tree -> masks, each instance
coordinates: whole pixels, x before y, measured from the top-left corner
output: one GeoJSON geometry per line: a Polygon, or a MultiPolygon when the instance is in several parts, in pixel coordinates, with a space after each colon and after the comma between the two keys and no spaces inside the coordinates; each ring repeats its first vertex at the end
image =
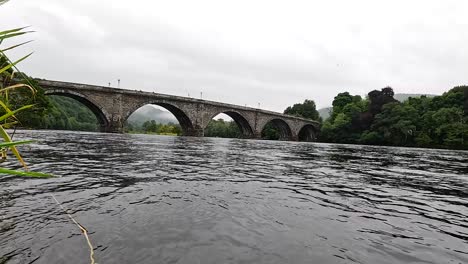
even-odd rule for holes
{"type": "Polygon", "coordinates": [[[211,120],[205,130],[205,136],[212,137],[233,138],[239,138],[242,136],[237,124],[233,121],[226,121],[222,119],[217,119],[219,120],[211,120]]]}
{"type": "Polygon", "coordinates": [[[359,102],[363,99],[358,95],[354,96],[351,95],[347,92],[342,92],[344,93],[340,93],[336,96],[335,97],[332,104],[333,106],[333,112],[338,113],[342,112],[343,108],[347,105],[354,102],[355,103],[359,102]]]}
{"type": "Polygon", "coordinates": [[[463,94],[463,101],[464,115],[467,116],[468,116],[468,86],[464,85],[465,86],[457,86],[453,88],[448,92],[451,92],[456,93],[463,94]]]}
{"type": "Polygon", "coordinates": [[[320,117],[318,112],[316,109],[316,105],[314,101],[306,99],[303,103],[299,103],[292,106],[287,107],[284,111],[284,114],[292,115],[301,117],[314,120],[320,120],[320,117]]]}
{"type": "Polygon", "coordinates": [[[382,89],[380,90],[382,91],[374,90],[368,93],[369,101],[370,99],[369,112],[374,115],[379,114],[382,109],[383,105],[388,104],[386,103],[399,102],[393,98],[394,94],[393,89],[390,87],[386,87],[382,89]]]}
{"type": "Polygon", "coordinates": [[[377,132],[383,136],[383,143],[387,145],[410,145],[414,144],[413,137],[416,132],[416,125],[418,122],[419,116],[416,110],[410,105],[393,102],[383,106],[381,113],[377,114],[372,125],[371,130],[377,132]]]}
{"type": "Polygon", "coordinates": [[[359,140],[359,143],[363,144],[372,145],[379,145],[383,143],[383,140],[382,135],[374,131],[365,131],[361,136],[359,140]]]}
{"type": "Polygon", "coordinates": [[[458,86],[440,96],[432,97],[422,96],[418,98],[410,98],[402,103],[395,101],[393,89],[389,87],[369,92],[367,101],[357,96],[352,96],[348,92],[340,93],[334,99],[332,112],[329,118],[323,122],[320,138],[322,141],[329,142],[372,144],[403,146],[438,147],[468,149],[468,119],[466,110],[468,98],[468,86],[458,86]]]}
{"type": "Polygon", "coordinates": [[[277,140],[280,138],[280,134],[277,128],[270,122],[271,123],[266,124],[261,133],[261,135],[262,139],[273,140],[277,140]]]}
{"type": "Polygon", "coordinates": [[[323,123],[322,130],[320,134],[320,139],[324,141],[346,143],[357,143],[363,130],[361,127],[361,116],[362,112],[366,111],[368,106],[368,101],[363,99],[358,95],[355,96],[351,95],[347,92],[337,94],[334,99],[332,104],[333,106],[330,117],[323,123]]]}

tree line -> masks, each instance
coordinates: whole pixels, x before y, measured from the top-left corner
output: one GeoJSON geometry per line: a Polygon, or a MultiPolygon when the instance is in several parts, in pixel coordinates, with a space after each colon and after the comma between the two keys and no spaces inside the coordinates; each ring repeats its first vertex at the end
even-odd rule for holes
{"type": "MultiPolygon", "coordinates": [[[[318,140],[322,142],[398,146],[425,147],[468,149],[468,86],[457,86],[440,96],[429,97],[425,96],[411,97],[403,102],[395,101],[393,89],[389,87],[369,92],[365,98],[345,92],[337,94],[334,98],[329,117],[323,121],[320,116],[312,99],[287,107],[283,113],[298,116],[322,122],[318,140]]],[[[8,95],[13,108],[17,106],[28,104],[36,104],[31,110],[19,113],[18,118],[21,122],[20,126],[38,129],[57,129],[98,131],[96,116],[85,106],[73,99],[60,96],[45,96],[43,90],[39,89],[34,97],[29,96],[26,91],[19,91],[8,95]]],[[[182,135],[181,125],[171,123],[167,124],[160,124],[153,120],[149,120],[141,124],[127,124],[125,131],[132,133],[146,133],[170,135],[182,135]]],[[[240,138],[242,135],[235,121],[211,120],[205,131],[205,136],[214,137],[240,138]]],[[[268,124],[262,132],[262,139],[279,139],[279,133],[273,124],[268,124]]],[[[33,78],[28,81],[34,83],[33,78]]]]}
{"type": "MultiPolygon", "coordinates": [[[[401,103],[394,98],[394,92],[391,86],[369,92],[364,99],[359,95],[352,95],[348,92],[339,93],[334,98],[329,116],[325,121],[320,117],[313,100],[306,100],[302,103],[298,103],[286,108],[283,113],[315,120],[321,122],[321,128],[318,139],[320,142],[397,146],[468,149],[468,86],[457,86],[440,96],[427,97],[427,96],[411,97],[401,103]]],[[[208,127],[205,136],[228,137],[240,137],[240,132],[234,121],[213,120],[208,127]]],[[[272,124],[268,124],[262,132],[262,139],[279,139],[279,133],[272,124]]]]}
{"type": "Polygon", "coordinates": [[[129,133],[157,134],[162,135],[182,135],[182,130],[179,124],[170,123],[166,124],[158,123],[154,120],[150,120],[143,122],[141,125],[137,123],[129,123],[126,125],[124,130],[129,133]]]}
{"type": "Polygon", "coordinates": [[[369,92],[367,98],[364,99],[356,95],[351,95],[347,92],[341,93],[334,98],[332,111],[330,117],[323,122],[320,136],[320,140],[326,142],[398,146],[450,148],[468,149],[468,115],[468,86],[460,86],[452,89],[440,96],[430,97],[423,96],[409,99],[403,102],[399,102],[393,98],[394,94],[393,89],[389,87],[369,92]]]}

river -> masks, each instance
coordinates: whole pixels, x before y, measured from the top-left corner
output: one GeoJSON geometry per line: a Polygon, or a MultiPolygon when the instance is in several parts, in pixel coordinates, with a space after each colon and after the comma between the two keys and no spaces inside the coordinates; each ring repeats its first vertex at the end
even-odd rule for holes
{"type": "MultiPolygon", "coordinates": [[[[17,131],[15,139],[37,139],[37,143],[21,147],[21,151],[33,170],[52,173],[60,177],[49,179],[32,179],[1,175],[0,180],[0,263],[90,263],[89,250],[84,236],[53,199],[52,193],[76,220],[88,230],[97,263],[332,263],[468,263],[468,152],[464,151],[250,140],[68,132],[64,131],[17,131]]],[[[3,167],[18,166],[11,156],[3,167]]]]}

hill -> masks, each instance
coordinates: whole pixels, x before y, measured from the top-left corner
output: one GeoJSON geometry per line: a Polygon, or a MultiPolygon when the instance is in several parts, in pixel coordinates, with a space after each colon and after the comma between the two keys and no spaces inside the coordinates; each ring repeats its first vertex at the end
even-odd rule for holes
{"type": "Polygon", "coordinates": [[[145,105],[134,112],[128,119],[128,123],[134,125],[140,126],[146,121],[155,120],[156,123],[163,124],[173,123],[177,124],[178,122],[174,115],[168,111],[164,111],[152,105],[145,105]]]}
{"type": "Polygon", "coordinates": [[[318,108],[319,116],[323,119],[321,120],[326,120],[330,115],[331,110],[332,112],[332,107],[327,107],[319,109],[318,108]]]}
{"type": "Polygon", "coordinates": [[[439,95],[429,94],[411,94],[401,93],[397,93],[392,97],[397,100],[401,102],[407,101],[409,97],[418,98],[424,95],[424,96],[429,97],[434,97],[439,95]]]}

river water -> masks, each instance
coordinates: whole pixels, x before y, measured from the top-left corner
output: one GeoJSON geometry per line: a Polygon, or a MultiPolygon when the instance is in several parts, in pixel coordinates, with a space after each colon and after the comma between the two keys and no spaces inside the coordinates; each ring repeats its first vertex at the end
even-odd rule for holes
{"type": "MultiPolygon", "coordinates": [[[[88,229],[97,263],[368,263],[468,263],[468,151],[418,149],[329,144],[206,138],[194,138],[142,135],[128,135],[55,131],[18,131],[14,139],[38,139],[37,143],[20,149],[33,170],[51,173],[61,177],[50,179],[31,179],[1,175],[0,180],[0,263],[90,263],[89,250],[84,236],[52,198],[52,193],[76,220],[88,229]]],[[[5,166],[16,166],[12,158],[5,166]]]]}

